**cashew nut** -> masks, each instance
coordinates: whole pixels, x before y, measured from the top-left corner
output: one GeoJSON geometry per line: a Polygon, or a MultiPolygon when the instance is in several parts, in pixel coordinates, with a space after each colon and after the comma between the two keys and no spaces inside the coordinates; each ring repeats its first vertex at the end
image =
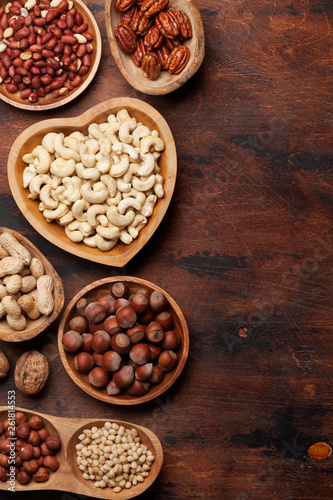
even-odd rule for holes
{"type": "Polygon", "coordinates": [[[79,199],[73,204],[72,209],[72,213],[75,219],[82,222],[87,221],[87,217],[88,217],[86,212],[90,206],[89,202],[88,201],[83,199],[79,199]]]}
{"type": "Polygon", "coordinates": [[[112,149],[116,154],[127,153],[131,158],[136,159],[137,159],[139,155],[137,150],[132,146],[118,141],[118,142],[113,143],[112,148],[112,149]]]}
{"type": "Polygon", "coordinates": [[[45,209],[43,212],[44,217],[46,218],[48,222],[52,221],[53,220],[58,219],[65,215],[68,211],[68,207],[64,204],[60,202],[58,206],[55,210],[45,209]]]}
{"type": "Polygon", "coordinates": [[[126,154],[121,154],[119,163],[112,165],[110,171],[110,175],[113,177],[117,178],[123,176],[127,171],[129,167],[129,156],[126,154]]]}
{"type": "Polygon", "coordinates": [[[76,140],[80,143],[84,142],[86,138],[85,138],[84,134],[78,131],[73,131],[68,137],[76,140]]]}
{"type": "Polygon", "coordinates": [[[26,188],[28,187],[31,181],[37,174],[36,168],[31,164],[25,168],[23,174],[23,187],[26,188]]]}
{"type": "Polygon", "coordinates": [[[96,228],[96,233],[106,239],[114,239],[119,237],[120,233],[120,228],[117,226],[109,223],[107,227],[101,226],[103,225],[98,225],[96,228]]]}
{"type": "Polygon", "coordinates": [[[66,226],[74,220],[74,216],[73,215],[72,210],[69,210],[64,216],[60,217],[57,221],[58,224],[62,226],[66,226]]]}
{"type": "Polygon", "coordinates": [[[101,175],[100,180],[102,182],[105,184],[108,190],[109,194],[110,197],[114,197],[116,193],[117,189],[117,184],[115,179],[108,174],[103,174],[105,175],[101,175]]]}
{"type": "Polygon", "coordinates": [[[97,234],[96,235],[86,238],[84,238],[83,242],[87,245],[91,247],[97,247],[101,250],[104,251],[108,251],[112,249],[116,244],[118,240],[118,238],[108,240],[97,234]]]}
{"type": "Polygon", "coordinates": [[[31,153],[33,157],[37,159],[37,163],[36,168],[38,174],[43,174],[49,171],[49,170],[52,160],[50,153],[42,146],[38,146],[33,149],[32,153],[31,153]]]}
{"type": "Polygon", "coordinates": [[[64,138],[64,134],[63,133],[59,133],[54,140],[54,147],[55,151],[59,156],[61,158],[65,160],[74,160],[75,162],[79,162],[80,158],[79,154],[75,151],[71,149],[64,146],[63,142],[64,138]]]}
{"type": "Polygon", "coordinates": [[[59,204],[59,201],[53,197],[52,192],[50,184],[46,184],[41,188],[40,192],[39,197],[45,208],[50,209],[52,210],[57,208],[59,204]]]}
{"type": "Polygon", "coordinates": [[[118,132],[120,128],[120,124],[117,122],[111,122],[104,131],[104,136],[109,140],[111,144],[113,144],[119,141],[119,139],[117,133],[118,132]]]}
{"type": "Polygon", "coordinates": [[[74,159],[65,159],[61,157],[54,160],[51,165],[50,169],[51,173],[61,178],[70,176],[71,175],[75,172],[76,164],[74,159]]]}
{"type": "Polygon", "coordinates": [[[88,126],[88,132],[91,137],[95,139],[100,139],[104,138],[104,135],[100,128],[100,127],[97,123],[93,123],[88,126]]]}
{"type": "Polygon", "coordinates": [[[123,179],[124,178],[117,178],[117,189],[121,192],[129,192],[131,188],[131,184],[129,183],[125,183],[123,179]]]}
{"type": "Polygon", "coordinates": [[[65,231],[68,238],[72,241],[76,242],[80,242],[82,241],[84,237],[86,237],[90,236],[92,232],[92,228],[89,224],[88,222],[73,221],[69,225],[65,227],[65,231]]]}
{"type": "Polygon", "coordinates": [[[151,130],[146,126],[142,124],[138,124],[138,125],[132,134],[132,143],[134,147],[140,147],[141,139],[150,135],[151,135],[151,130]]]}
{"type": "Polygon", "coordinates": [[[80,145],[80,141],[74,137],[70,136],[66,136],[63,142],[66,147],[78,153],[79,153],[80,145]]]}
{"type": "Polygon", "coordinates": [[[132,180],[132,184],[134,188],[138,191],[147,191],[153,187],[155,183],[156,177],[153,173],[145,180],[141,180],[137,177],[133,176],[132,180]]]}
{"type": "Polygon", "coordinates": [[[116,117],[119,123],[122,123],[131,119],[131,117],[128,112],[126,108],[122,109],[117,113],[116,117]]]}
{"type": "Polygon", "coordinates": [[[146,194],[142,192],[138,191],[133,188],[127,193],[123,193],[123,198],[133,197],[140,203],[141,207],[142,207],[146,200],[146,194]]]}
{"type": "Polygon", "coordinates": [[[142,207],[140,213],[146,217],[150,217],[152,215],[153,211],[155,205],[157,200],[157,196],[155,195],[149,195],[146,200],[146,201],[142,207]]]}
{"type": "Polygon", "coordinates": [[[123,242],[123,243],[128,244],[132,243],[133,239],[133,238],[128,232],[126,229],[124,229],[120,231],[119,239],[123,242]]]}
{"type": "Polygon", "coordinates": [[[30,195],[28,195],[28,198],[33,199],[37,199],[39,195],[40,191],[42,185],[45,184],[49,183],[51,179],[49,175],[43,174],[37,174],[31,181],[29,185],[30,195]]]}
{"type": "Polygon", "coordinates": [[[144,215],[140,214],[137,214],[134,219],[132,223],[128,227],[128,232],[132,237],[134,239],[138,237],[139,233],[143,227],[147,224],[147,219],[144,215]]]}
{"type": "Polygon", "coordinates": [[[147,176],[152,174],[154,170],[155,162],[153,155],[150,153],[144,153],[140,150],[140,157],[143,161],[143,163],[139,168],[137,173],[141,176],[147,176]]]}
{"type": "Polygon", "coordinates": [[[103,205],[96,204],[89,207],[87,211],[87,221],[90,225],[91,227],[95,227],[99,225],[99,221],[96,219],[97,215],[102,215],[106,213],[106,207],[103,205]]]}
{"type": "Polygon", "coordinates": [[[33,157],[31,153],[26,153],[28,154],[23,155],[22,159],[25,163],[32,164],[34,163],[35,157],[33,157]]]}
{"type": "Polygon", "coordinates": [[[78,200],[80,199],[81,195],[80,190],[82,186],[82,181],[79,177],[75,176],[71,177],[64,177],[63,180],[63,185],[64,185],[66,189],[63,194],[65,198],[74,203],[78,200]]]}
{"type": "Polygon", "coordinates": [[[135,163],[130,163],[129,167],[127,171],[123,176],[123,179],[125,183],[127,183],[131,182],[133,175],[137,174],[138,172],[139,165],[135,163]]]}
{"type": "Polygon", "coordinates": [[[140,202],[136,199],[132,197],[128,197],[121,200],[118,206],[118,210],[120,214],[124,214],[129,207],[134,208],[135,210],[139,210],[141,209],[141,205],[140,202]]]}
{"type": "Polygon", "coordinates": [[[135,215],[134,211],[130,210],[123,215],[119,213],[118,208],[115,206],[110,206],[107,210],[106,216],[107,215],[109,221],[116,226],[121,227],[125,227],[132,223],[134,219],[135,215]]]}
{"type": "Polygon", "coordinates": [[[84,179],[88,179],[94,181],[98,180],[100,176],[100,172],[95,168],[87,168],[81,163],[77,163],[76,166],[76,172],[79,178],[84,179]]]}
{"type": "Polygon", "coordinates": [[[112,206],[117,206],[121,200],[122,198],[122,193],[118,190],[116,190],[116,192],[114,196],[113,197],[109,196],[106,201],[107,205],[112,206]]]}
{"type": "Polygon", "coordinates": [[[58,134],[53,132],[49,132],[51,133],[46,134],[43,139],[42,141],[42,145],[49,153],[54,154],[55,152],[54,145],[54,141],[56,137],[58,134]]]}
{"type": "Polygon", "coordinates": [[[132,132],[136,127],[137,123],[135,118],[133,118],[126,121],[122,122],[119,130],[119,138],[121,142],[129,144],[132,142],[132,135],[129,133],[132,132]]]}
{"type": "Polygon", "coordinates": [[[93,154],[89,154],[87,145],[84,143],[83,142],[80,146],[80,159],[78,160],[79,162],[81,158],[81,161],[85,167],[90,168],[94,166],[95,164],[95,155],[93,154]]]}
{"type": "Polygon", "coordinates": [[[85,143],[87,147],[87,150],[89,155],[96,155],[100,148],[100,144],[99,144],[98,140],[97,140],[93,138],[89,138],[85,143]]]}
{"type": "Polygon", "coordinates": [[[103,174],[104,174],[110,171],[111,165],[112,167],[111,159],[110,155],[103,155],[101,153],[98,159],[96,167],[99,172],[103,174]]]}
{"type": "Polygon", "coordinates": [[[82,186],[81,189],[81,193],[82,197],[90,203],[96,203],[101,204],[105,202],[109,195],[108,191],[106,188],[105,184],[103,182],[99,182],[95,183],[92,187],[90,182],[88,182],[88,183],[82,186]]]}
{"type": "Polygon", "coordinates": [[[163,184],[164,180],[162,176],[158,174],[155,176],[156,180],[154,187],[153,186],[154,192],[158,198],[162,198],[164,197],[164,193],[163,184]]]}
{"type": "Polygon", "coordinates": [[[164,142],[160,137],[153,135],[149,136],[148,136],[141,139],[141,146],[140,146],[143,153],[148,153],[152,147],[154,151],[161,151],[165,148],[164,142]]]}

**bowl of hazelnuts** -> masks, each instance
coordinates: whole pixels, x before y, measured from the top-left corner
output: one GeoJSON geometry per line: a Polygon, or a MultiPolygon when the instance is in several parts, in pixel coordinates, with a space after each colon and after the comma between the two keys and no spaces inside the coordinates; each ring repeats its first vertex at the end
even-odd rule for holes
{"type": "Polygon", "coordinates": [[[119,276],[101,279],[86,286],[70,301],[61,319],[58,335],[58,346],[62,362],[68,374],[79,387],[91,396],[109,403],[121,405],[132,405],[147,402],[161,395],[176,381],[185,366],[189,349],[189,333],[186,321],[180,309],[171,296],[154,284],[139,278],[119,276]]]}
{"type": "Polygon", "coordinates": [[[107,33],[112,54],[119,69],[130,85],[141,92],[152,95],[162,95],[172,92],[188,81],[199,68],[204,58],[205,50],[205,42],[203,25],[199,9],[192,0],[106,0],[105,8],[107,33]]]}

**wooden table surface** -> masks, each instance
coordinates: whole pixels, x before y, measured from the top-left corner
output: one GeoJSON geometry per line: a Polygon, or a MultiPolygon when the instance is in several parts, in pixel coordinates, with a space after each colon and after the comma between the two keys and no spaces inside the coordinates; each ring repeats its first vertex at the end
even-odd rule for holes
{"type": "MultiPolygon", "coordinates": [[[[23,111],[0,102],[0,203],[1,225],[20,231],[47,256],[63,280],[67,305],[72,296],[88,283],[107,276],[126,275],[142,277],[164,288],[177,302],[187,319],[191,339],[189,360],[179,381],[158,400],[136,407],[120,407],[93,400],[71,381],[61,363],[56,345],[58,321],[36,339],[18,344],[0,343],[12,363],[8,378],[1,382],[1,405],[6,403],[8,390],[14,389],[13,370],[16,359],[25,351],[36,347],[49,358],[51,371],[46,388],[36,397],[24,397],[17,390],[16,405],[64,417],[99,417],[122,419],[149,427],[161,440],[165,454],[163,470],[155,483],[140,499],[236,499],[325,499],[333,497],[333,457],[322,461],[308,459],[307,448],[319,440],[333,444],[332,421],[333,390],[332,279],[332,215],[333,203],[332,91],[333,9],[329,0],[198,0],[206,34],[206,56],[200,69],[187,84],[171,94],[158,97],[139,93],[124,80],[111,55],[106,35],[103,0],[88,3],[100,27],[103,39],[103,53],[100,68],[88,89],[70,105],[47,113],[23,111]],[[179,169],[174,197],[162,224],[143,250],[121,270],[83,260],[56,248],[33,230],[11,198],[6,171],[7,157],[13,141],[25,128],[44,118],[75,116],[106,99],[121,96],[137,97],[153,105],[166,119],[174,135],[178,153],[179,169]],[[247,325],[247,337],[238,330],[247,325]]],[[[16,493],[18,500],[45,499],[45,493],[16,493]]],[[[49,492],[48,499],[75,500],[79,496],[49,492]]],[[[0,494],[3,499],[11,498],[9,493],[0,494]]]]}

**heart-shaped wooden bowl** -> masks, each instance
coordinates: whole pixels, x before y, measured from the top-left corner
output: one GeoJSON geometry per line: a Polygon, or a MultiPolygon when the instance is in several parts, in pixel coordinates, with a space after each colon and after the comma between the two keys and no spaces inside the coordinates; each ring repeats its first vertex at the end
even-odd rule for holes
{"type": "Polygon", "coordinates": [[[60,324],[58,334],[58,346],[60,357],[67,372],[72,379],[80,388],[93,397],[108,403],[120,405],[135,405],[147,402],[158,397],[171,387],[178,378],[183,370],[188,356],[189,348],[189,333],[186,321],[181,310],[171,296],[159,287],[152,283],[143,279],[125,276],[117,276],[99,280],[90,284],[84,288],[73,298],[64,311],[60,324]],[[180,335],[181,339],[181,343],[177,351],[178,359],[178,363],[175,369],[170,372],[166,372],[162,381],[158,384],[151,384],[149,391],[142,396],[132,396],[126,391],[116,396],[112,396],[108,395],[106,389],[98,389],[92,386],[88,380],[88,375],[82,374],[76,371],[74,367],[74,354],[65,351],[63,347],[62,340],[63,335],[69,330],[69,322],[73,316],[77,315],[75,308],[76,303],[80,298],[85,297],[91,299],[95,298],[106,290],[110,290],[112,284],[119,281],[127,282],[132,293],[135,293],[138,289],[143,288],[147,289],[150,293],[155,290],[162,292],[167,297],[169,304],[169,310],[173,317],[174,326],[180,335]]]}
{"type": "MultiPolygon", "coordinates": [[[[31,103],[26,99],[22,99],[19,92],[13,93],[9,93],[6,89],[4,83],[0,84],[0,99],[15,107],[31,111],[43,111],[53,109],[64,105],[70,102],[82,93],[86,89],[93,79],[97,71],[100,62],[102,50],[102,42],[99,28],[94,16],[85,3],[81,0],[74,0],[74,6],[78,12],[82,14],[84,21],[88,23],[88,29],[94,38],[92,42],[94,46],[94,50],[91,54],[91,65],[89,71],[82,78],[83,80],[81,84],[73,90],[64,95],[57,98],[53,97],[52,93],[47,94],[44,98],[40,97],[37,103],[31,103]]],[[[0,0],[0,7],[8,5],[8,0],[0,0]]]]}
{"type": "Polygon", "coordinates": [[[105,5],[106,25],[109,42],[112,54],[119,69],[130,85],[141,92],[152,95],[162,95],[167,94],[177,89],[190,79],[200,67],[205,55],[205,41],[203,25],[200,12],[193,0],[170,0],[169,7],[177,10],[181,10],[187,14],[191,22],[193,33],[192,38],[184,43],[190,50],[190,58],[188,63],[182,72],[177,75],[170,74],[168,71],[162,71],[159,77],[153,81],[145,77],[141,68],[136,66],[133,61],[131,54],[125,54],[119,47],[114,34],[114,29],[117,25],[120,19],[120,12],[115,9],[115,4],[116,0],[106,0],[105,5]]]}
{"type": "Polygon", "coordinates": [[[62,283],[59,276],[51,264],[46,258],[29,240],[19,233],[8,228],[0,227],[0,234],[4,232],[8,232],[15,236],[17,240],[29,250],[32,256],[40,259],[44,266],[45,274],[48,274],[52,278],[54,285],[53,293],[54,301],[54,308],[50,316],[43,315],[35,320],[27,319],[27,324],[25,329],[20,331],[16,331],[8,325],[5,319],[0,319],[0,339],[9,342],[18,342],[28,340],[35,337],[47,328],[58,316],[62,310],[64,303],[64,292],[62,283]]]}
{"type": "Polygon", "coordinates": [[[140,100],[129,98],[116,98],[104,102],[90,109],[78,117],[64,119],[52,119],[39,122],[22,132],[15,141],[10,151],[8,159],[8,179],[12,194],[22,213],[34,228],[49,241],[66,251],[80,257],[93,261],[112,266],[123,267],[144,246],[156,230],[163,218],[171,200],[175,185],[177,169],[177,159],[175,143],[171,131],[164,118],[150,105],[140,100]],[[66,136],[78,129],[86,134],[88,125],[93,122],[102,123],[110,113],[115,113],[124,108],[128,109],[129,114],[152,129],[156,129],[164,141],[165,148],[159,160],[159,164],[164,181],[165,196],[157,202],[153,214],[146,225],[141,231],[138,238],[134,239],[130,246],[119,241],[113,249],[107,252],[103,252],[97,248],[91,248],[82,243],[75,243],[68,239],[62,226],[55,223],[47,223],[39,209],[39,202],[28,198],[29,191],[23,188],[22,175],[26,164],[21,160],[24,154],[32,151],[34,147],[41,143],[43,136],[49,132],[63,132],[66,136]]]}
{"type": "MultiPolygon", "coordinates": [[[[75,419],[67,418],[62,418],[28,410],[21,408],[16,408],[16,411],[21,411],[25,413],[29,419],[32,415],[38,415],[43,419],[44,425],[50,434],[54,434],[58,435],[61,441],[62,445],[56,457],[60,464],[59,469],[55,472],[51,473],[48,481],[42,483],[38,483],[32,480],[28,485],[21,485],[16,480],[15,490],[21,492],[39,490],[45,491],[49,490],[64,491],[80,495],[88,495],[96,498],[108,500],[125,500],[136,497],[145,491],[156,479],[162,467],[163,461],[163,450],[160,441],[154,433],[145,427],[122,421],[111,419],[109,420],[130,429],[136,429],[140,438],[142,443],[148,447],[155,457],[150,470],[149,475],[144,481],[128,489],[124,489],[118,493],[114,493],[110,487],[104,489],[95,487],[92,481],[88,481],[84,480],[76,462],[76,451],[75,447],[79,442],[78,437],[86,428],[90,429],[93,426],[101,427],[108,420],[79,418],[75,419]]],[[[8,417],[8,407],[0,406],[0,421],[3,422],[8,417]]],[[[8,483],[0,481],[0,491],[8,491],[8,483]]]]}

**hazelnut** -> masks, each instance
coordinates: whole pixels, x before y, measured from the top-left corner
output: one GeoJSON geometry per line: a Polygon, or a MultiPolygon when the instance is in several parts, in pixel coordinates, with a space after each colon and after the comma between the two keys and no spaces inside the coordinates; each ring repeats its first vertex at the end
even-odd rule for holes
{"type": "Polygon", "coordinates": [[[30,433],[28,439],[27,438],[28,443],[32,445],[33,446],[37,446],[40,442],[40,437],[37,431],[35,430],[30,430],[30,433]]]}
{"type": "Polygon", "coordinates": [[[88,325],[89,332],[92,334],[96,333],[97,331],[104,330],[104,322],[97,323],[89,322],[88,325]]]}
{"type": "Polygon", "coordinates": [[[64,335],[62,339],[62,343],[65,351],[70,352],[77,352],[82,346],[83,342],[82,337],[80,333],[74,330],[68,330],[64,335]]]}
{"type": "Polygon", "coordinates": [[[149,303],[151,311],[155,314],[158,314],[166,309],[168,305],[168,301],[164,294],[161,292],[154,290],[151,294],[149,299],[149,303]]]}
{"type": "Polygon", "coordinates": [[[40,448],[39,446],[33,446],[33,457],[34,459],[38,459],[41,455],[40,448]]]}
{"type": "Polygon", "coordinates": [[[31,429],[38,431],[38,430],[42,429],[43,425],[43,421],[41,417],[36,415],[34,415],[28,420],[29,426],[30,424],[31,429]]]}
{"type": "Polygon", "coordinates": [[[114,351],[106,351],[103,355],[103,365],[105,369],[111,372],[114,372],[118,371],[121,365],[122,360],[121,355],[114,351]]]}
{"type": "Polygon", "coordinates": [[[129,353],[129,356],[133,362],[139,365],[143,365],[149,362],[150,360],[151,355],[150,350],[147,344],[141,343],[139,343],[134,345],[131,349],[129,353]]]}
{"type": "Polygon", "coordinates": [[[149,382],[156,384],[161,382],[163,380],[164,376],[164,374],[162,370],[157,366],[153,366],[153,370],[152,373],[149,378],[149,382]]]}
{"type": "Polygon", "coordinates": [[[111,396],[120,394],[121,390],[115,383],[114,380],[111,380],[107,386],[106,388],[108,395],[110,395],[111,396]]]}
{"type": "Polygon", "coordinates": [[[129,306],[124,306],[122,307],[116,311],[116,318],[118,323],[121,327],[126,329],[130,328],[134,325],[137,320],[137,315],[133,308],[129,306]]]}
{"type": "Polygon", "coordinates": [[[103,368],[104,368],[103,361],[104,359],[104,355],[95,351],[93,353],[93,358],[95,363],[99,366],[103,368]]]}
{"type": "Polygon", "coordinates": [[[104,330],[100,330],[95,333],[94,334],[92,340],[92,346],[94,350],[100,353],[104,353],[105,352],[110,348],[111,342],[111,338],[109,334],[105,331],[104,330]]]}
{"type": "Polygon", "coordinates": [[[38,463],[33,457],[31,460],[27,460],[23,462],[23,470],[29,474],[31,475],[32,474],[37,471],[38,467],[39,467],[38,463]]]}
{"type": "Polygon", "coordinates": [[[59,463],[57,459],[53,456],[47,455],[49,456],[44,457],[43,462],[43,464],[45,468],[49,468],[52,472],[54,472],[58,469],[60,464],[59,463]]]}
{"type": "Polygon", "coordinates": [[[41,455],[45,457],[45,456],[54,454],[53,453],[53,450],[49,449],[46,443],[47,442],[42,442],[40,446],[41,455]]]}
{"type": "Polygon", "coordinates": [[[1,351],[0,352],[0,379],[5,378],[9,372],[10,366],[8,359],[5,354],[1,351]]]}
{"type": "Polygon", "coordinates": [[[2,466],[0,466],[0,481],[7,481],[8,477],[7,476],[7,470],[2,466]]]}
{"type": "Polygon", "coordinates": [[[111,377],[110,376],[110,375],[106,370],[101,367],[97,366],[90,371],[88,377],[89,381],[94,387],[99,388],[105,388],[109,382],[111,377]]]}
{"type": "Polygon", "coordinates": [[[39,467],[39,469],[33,474],[32,478],[37,482],[44,482],[48,480],[49,478],[49,476],[45,467],[39,467]]]}
{"type": "Polygon", "coordinates": [[[149,301],[147,297],[143,294],[139,293],[135,293],[130,299],[129,301],[130,305],[138,315],[143,315],[147,312],[149,305],[149,301]]]}
{"type": "Polygon", "coordinates": [[[137,290],[136,293],[143,294],[149,301],[150,293],[147,289],[143,288],[141,288],[137,290]]]}
{"type": "Polygon", "coordinates": [[[30,482],[31,478],[31,477],[27,472],[23,471],[19,471],[17,475],[16,476],[16,480],[21,484],[27,484],[30,482]]]}
{"type": "Polygon", "coordinates": [[[20,438],[16,440],[15,443],[16,450],[18,450],[27,443],[26,441],[20,438]]]}
{"type": "Polygon", "coordinates": [[[82,334],[86,332],[88,328],[88,322],[86,318],[82,316],[74,316],[69,322],[69,328],[82,334]]]}
{"type": "Polygon", "coordinates": [[[177,355],[174,351],[170,350],[167,350],[162,352],[158,359],[158,365],[161,369],[163,371],[170,371],[174,369],[177,364],[178,360],[178,356],[177,355]]]}
{"type": "Polygon", "coordinates": [[[166,350],[171,350],[176,351],[178,348],[180,344],[180,337],[176,330],[169,330],[164,333],[164,338],[161,344],[162,348],[166,350]]]}
{"type": "Polygon", "coordinates": [[[161,325],[154,321],[150,323],[149,324],[146,329],[146,339],[151,343],[156,344],[161,343],[164,337],[164,333],[163,329],[161,325]]]}
{"type": "Polygon", "coordinates": [[[5,467],[7,467],[9,464],[9,456],[3,453],[0,453],[0,466],[5,467]]]}
{"type": "Polygon", "coordinates": [[[130,339],[133,344],[135,344],[141,342],[145,337],[146,325],[135,324],[132,328],[126,330],[126,333],[130,339]]]}
{"type": "Polygon", "coordinates": [[[26,415],[22,412],[19,411],[15,413],[15,420],[16,426],[20,425],[22,423],[27,421],[27,419],[26,415]]]}
{"type": "Polygon", "coordinates": [[[80,352],[75,356],[74,361],[74,368],[81,373],[88,373],[93,367],[95,363],[93,357],[90,353],[84,352],[80,352]]]}
{"type": "Polygon", "coordinates": [[[85,312],[85,310],[88,304],[89,304],[89,300],[83,297],[81,299],[80,298],[76,304],[76,309],[78,313],[82,316],[84,316],[85,312]]]}
{"type": "Polygon", "coordinates": [[[149,308],[146,313],[144,315],[140,316],[140,323],[143,324],[147,325],[154,320],[154,314],[149,308]]]}
{"type": "Polygon", "coordinates": [[[111,336],[117,333],[120,333],[122,329],[118,322],[116,318],[116,316],[112,315],[106,318],[103,324],[103,327],[106,332],[111,336]]]}
{"type": "Polygon", "coordinates": [[[101,303],[96,301],[89,303],[85,310],[85,316],[89,322],[98,323],[102,322],[105,318],[107,315],[107,310],[105,306],[101,303]]]}
{"type": "Polygon", "coordinates": [[[122,355],[125,355],[129,353],[131,348],[131,343],[130,339],[126,334],[122,333],[118,333],[111,337],[111,345],[113,350],[118,353],[122,355]]]}
{"type": "Polygon", "coordinates": [[[115,312],[122,307],[127,306],[131,305],[130,304],[128,300],[124,298],[120,298],[115,301],[114,306],[115,312]]]}
{"type": "Polygon", "coordinates": [[[173,318],[170,312],[168,311],[163,311],[155,316],[154,321],[161,325],[164,331],[167,331],[172,329],[173,325],[173,318]]]}
{"type": "Polygon", "coordinates": [[[129,393],[130,394],[134,396],[139,396],[143,395],[148,392],[148,391],[150,387],[150,383],[148,382],[142,382],[136,379],[135,378],[133,382],[128,389],[127,389],[129,393]]]}
{"type": "Polygon", "coordinates": [[[153,371],[153,364],[151,363],[147,363],[147,364],[140,366],[135,370],[135,378],[143,382],[148,381],[153,371]]]}
{"type": "Polygon", "coordinates": [[[23,422],[23,423],[19,425],[16,429],[17,434],[20,438],[25,439],[27,439],[29,436],[31,428],[28,422],[23,422]]]}
{"type": "Polygon", "coordinates": [[[0,424],[0,434],[1,436],[4,432],[4,427],[1,421],[0,424]]]}
{"type": "Polygon", "coordinates": [[[47,430],[44,428],[41,429],[37,431],[40,436],[41,440],[41,441],[45,441],[49,434],[47,430]]]}
{"type": "Polygon", "coordinates": [[[115,313],[115,307],[114,309],[115,299],[110,295],[101,295],[95,300],[103,304],[107,311],[107,315],[110,315],[115,313]]]}
{"type": "Polygon", "coordinates": [[[93,334],[89,333],[83,333],[82,336],[83,343],[81,349],[84,352],[93,353],[92,340],[93,334]]]}
{"type": "Polygon", "coordinates": [[[33,448],[31,444],[27,444],[20,448],[19,452],[19,456],[23,461],[30,460],[33,456],[33,448]]]}
{"type": "MultiPolygon", "coordinates": [[[[23,462],[19,455],[19,451],[15,452],[15,465],[19,467],[21,467],[23,464],[23,462]]],[[[33,458],[35,458],[34,456],[33,458]]]]}
{"type": "Polygon", "coordinates": [[[115,383],[120,389],[124,389],[130,386],[132,383],[134,379],[134,368],[128,365],[123,365],[118,371],[113,374],[113,379],[115,383]]]}
{"type": "Polygon", "coordinates": [[[5,439],[0,442],[0,452],[5,454],[8,455],[10,454],[10,447],[12,443],[13,442],[7,439],[5,439]]]}
{"type": "Polygon", "coordinates": [[[128,284],[124,282],[117,282],[112,285],[111,290],[111,294],[115,299],[122,298],[127,298],[130,294],[130,290],[128,284]]]}
{"type": "Polygon", "coordinates": [[[45,443],[49,450],[56,451],[60,449],[61,447],[61,442],[58,436],[56,435],[50,435],[46,438],[45,443]]]}

